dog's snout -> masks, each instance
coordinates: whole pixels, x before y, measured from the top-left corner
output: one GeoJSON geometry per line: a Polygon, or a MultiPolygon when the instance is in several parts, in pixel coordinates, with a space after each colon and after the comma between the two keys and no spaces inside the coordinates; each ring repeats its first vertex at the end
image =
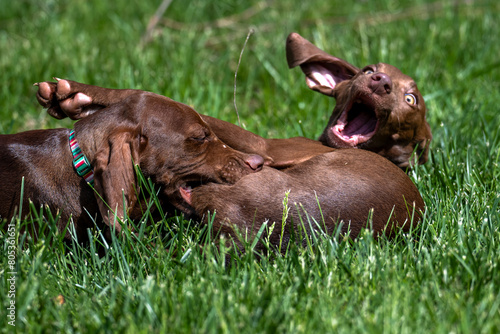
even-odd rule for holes
{"type": "Polygon", "coordinates": [[[369,84],[369,85],[373,92],[378,94],[381,95],[386,94],[390,94],[392,90],[392,81],[388,75],[387,74],[378,72],[379,73],[375,73],[371,76],[371,80],[369,84]]]}
{"type": "Polygon", "coordinates": [[[244,160],[247,165],[253,170],[256,171],[262,169],[262,168],[264,164],[264,159],[260,155],[252,154],[253,155],[248,155],[244,160]]]}

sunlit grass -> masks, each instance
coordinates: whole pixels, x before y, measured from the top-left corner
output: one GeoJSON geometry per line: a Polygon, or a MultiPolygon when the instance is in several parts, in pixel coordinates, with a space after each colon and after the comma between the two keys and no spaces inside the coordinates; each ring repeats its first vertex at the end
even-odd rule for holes
{"type": "MultiPolygon", "coordinates": [[[[270,248],[266,254],[254,254],[255,240],[242,237],[244,253],[229,263],[225,261],[236,250],[217,246],[208,226],[176,217],[153,221],[151,212],[146,209],[142,220],[125,222],[134,228],[106,242],[98,230],[89,230],[89,243],[63,243],[63,235],[57,232],[54,218],[43,208],[32,207],[32,217],[27,221],[14,220],[17,226],[39,224],[38,240],[20,232],[18,239],[16,295],[17,332],[246,333],[367,333],[494,333],[500,331],[500,208],[499,61],[500,47],[499,4],[494,1],[356,1],[349,3],[338,1],[172,1],[149,44],[139,45],[149,20],[159,3],[151,2],[53,1],[37,2],[13,1],[4,3],[0,15],[0,69],[3,81],[0,91],[0,134],[40,128],[71,127],[71,120],[53,120],[36,104],[34,82],[60,77],[108,87],[146,89],[192,105],[197,111],[237,123],[233,104],[234,76],[241,49],[250,28],[256,29],[247,44],[238,72],[236,100],[243,127],[266,137],[320,136],[335,101],[307,89],[302,71],[287,69],[284,44],[288,32],[296,31],[330,53],[359,66],[381,61],[391,63],[413,77],[425,97],[433,138],[429,163],[410,172],[428,207],[422,225],[410,233],[398,233],[394,239],[375,239],[367,232],[355,241],[336,234],[332,237],[318,234],[304,247],[291,244],[285,252],[270,248]]],[[[142,178],[144,193],[156,193],[157,187],[142,178]]],[[[0,332],[12,331],[3,315],[0,319],[0,332]]],[[[2,278],[7,273],[7,256],[0,257],[2,278]]],[[[161,209],[152,195],[149,208],[161,209]]],[[[8,283],[1,279],[0,291],[7,291],[8,283]]],[[[9,301],[2,293],[2,310],[9,301]]],[[[2,252],[7,253],[7,243],[1,242],[2,252]]]]}

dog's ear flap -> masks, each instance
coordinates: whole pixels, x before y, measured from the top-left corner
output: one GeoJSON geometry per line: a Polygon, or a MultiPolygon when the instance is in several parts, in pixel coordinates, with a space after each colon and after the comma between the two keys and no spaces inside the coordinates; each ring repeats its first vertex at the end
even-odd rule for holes
{"type": "Polygon", "coordinates": [[[301,36],[296,33],[292,33],[287,37],[286,48],[286,53],[288,65],[291,69],[299,65],[306,76],[306,83],[311,89],[329,96],[333,96],[335,87],[339,82],[350,79],[361,70],[346,61],[331,55],[323,51],[301,36]]]}
{"type": "Polygon", "coordinates": [[[103,146],[97,153],[94,165],[94,187],[96,191],[96,196],[100,212],[106,225],[110,227],[114,224],[115,232],[120,232],[122,227],[116,222],[115,216],[123,219],[125,210],[133,208],[138,199],[137,194],[138,190],[135,170],[134,166],[139,163],[139,141],[138,136],[133,134],[133,131],[123,130],[119,130],[110,134],[103,146]]]}

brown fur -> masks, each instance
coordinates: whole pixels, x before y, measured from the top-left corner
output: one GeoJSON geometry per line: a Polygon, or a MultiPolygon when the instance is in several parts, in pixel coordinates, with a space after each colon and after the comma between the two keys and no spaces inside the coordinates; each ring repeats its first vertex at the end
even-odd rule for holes
{"type": "Polygon", "coordinates": [[[390,236],[396,227],[401,227],[406,231],[418,224],[424,207],[424,203],[416,187],[405,173],[387,160],[371,152],[351,149],[340,149],[333,152],[323,154],[284,170],[279,170],[267,167],[258,173],[245,176],[233,185],[224,185],[210,184],[195,188],[187,201],[191,203],[197,213],[208,221],[207,211],[216,216],[213,222],[214,231],[230,237],[242,250],[242,245],[234,229],[235,227],[252,241],[264,222],[268,220],[268,226],[276,223],[272,235],[264,234],[273,246],[279,246],[283,232],[283,251],[293,234],[299,236],[304,227],[310,235],[311,228],[332,234],[342,221],[342,232],[346,233],[349,229],[351,237],[355,238],[364,227],[372,228],[376,236],[385,233],[390,236]],[[289,190],[288,202],[289,212],[285,227],[282,231],[283,201],[289,190]]]}
{"type": "Polygon", "coordinates": [[[424,100],[413,79],[392,65],[381,63],[366,66],[361,70],[345,61],[321,50],[296,33],[291,33],[287,40],[287,59],[290,67],[300,66],[306,77],[307,84],[311,89],[335,98],[337,102],[329,121],[319,141],[328,146],[342,148],[352,147],[364,149],[375,152],[387,158],[401,168],[406,168],[417,162],[422,164],[427,161],[429,144],[432,136],[426,117],[426,108],[424,100]],[[335,134],[334,128],[345,121],[345,130],[341,135],[335,134]],[[376,121],[376,126],[370,127],[368,123],[376,121]],[[353,139],[360,134],[358,143],[353,139]],[[371,134],[362,136],[373,129],[371,134]],[[414,150],[416,155],[411,160],[414,150]],[[407,99],[414,100],[411,104],[407,99]],[[355,114],[360,111],[360,115],[355,114]]]}
{"type": "MultiPolygon", "coordinates": [[[[337,148],[359,148],[375,152],[387,158],[401,168],[405,169],[417,163],[423,164],[427,161],[429,145],[432,135],[426,119],[426,108],[424,100],[413,79],[392,65],[381,63],[366,66],[361,70],[348,62],[324,52],[295,32],[288,36],[286,46],[288,63],[290,67],[300,66],[306,77],[306,82],[309,88],[335,98],[337,103],[319,141],[327,147],[321,147],[314,141],[299,137],[286,139],[265,139],[230,123],[208,116],[202,116],[219,138],[232,147],[242,152],[258,154],[265,158],[267,165],[277,168],[286,168],[306,160],[320,153],[332,151],[328,147],[337,148]],[[340,135],[336,130],[341,123],[343,128],[340,135]],[[416,103],[409,103],[407,98],[414,99],[416,103]]],[[[69,117],[73,119],[79,119],[103,107],[110,106],[139,91],[128,89],[109,89],[63,80],[57,84],[56,93],[48,106],[48,113],[57,118],[69,117]]]]}

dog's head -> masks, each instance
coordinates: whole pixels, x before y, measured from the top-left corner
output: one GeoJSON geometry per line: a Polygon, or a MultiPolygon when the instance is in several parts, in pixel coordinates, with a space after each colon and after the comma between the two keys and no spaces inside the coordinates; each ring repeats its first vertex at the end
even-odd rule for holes
{"type": "Polygon", "coordinates": [[[299,65],[306,76],[306,82],[309,88],[336,99],[336,105],[325,129],[319,140],[329,146],[339,148],[353,147],[373,151],[387,158],[402,168],[410,167],[416,163],[424,164],[427,160],[429,145],[432,135],[425,117],[426,109],[424,100],[413,79],[393,66],[382,63],[367,66],[360,69],[339,58],[326,53],[296,33],[291,33],[288,38],[286,47],[288,64],[291,68],[299,65]]]}
{"type": "Polygon", "coordinates": [[[88,151],[94,151],[92,164],[95,172],[95,188],[98,193],[98,204],[106,222],[108,206],[120,216],[125,208],[129,209],[137,207],[140,196],[135,168],[138,167],[146,179],[151,179],[156,185],[161,187],[161,196],[176,209],[189,214],[189,198],[192,188],[207,183],[234,183],[244,175],[258,171],[262,168],[263,160],[260,156],[244,154],[229,147],[219,140],[211,129],[202,119],[198,113],[188,106],[159,95],[142,92],[127,98],[121,102],[87,116],[75,124],[75,130],[79,133],[92,132],[97,133],[92,140],[84,140],[95,148],[88,151]]]}

